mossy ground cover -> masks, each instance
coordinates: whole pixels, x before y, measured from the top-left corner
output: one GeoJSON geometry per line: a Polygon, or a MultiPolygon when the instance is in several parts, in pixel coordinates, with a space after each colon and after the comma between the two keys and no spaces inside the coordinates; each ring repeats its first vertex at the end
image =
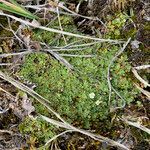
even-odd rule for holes
{"type": "MultiPolygon", "coordinates": [[[[110,70],[111,72],[110,76],[112,85],[120,94],[124,99],[124,101],[119,97],[112,91],[111,101],[109,103],[109,90],[108,86],[107,77],[108,67],[112,59],[121,47],[120,45],[104,44],[98,43],[94,45],[88,47],[87,46],[85,50],[72,52],[72,54],[81,55],[90,54],[94,54],[95,56],[91,58],[70,57],[66,58],[69,63],[74,66],[74,70],[72,71],[69,70],[63,65],[51,56],[48,54],[41,53],[35,54],[31,54],[26,57],[25,62],[18,73],[20,75],[25,79],[31,81],[36,84],[35,91],[45,98],[49,100],[51,107],[70,123],[78,125],[83,128],[92,129],[93,124],[99,124],[99,121],[105,121],[109,116],[110,112],[110,108],[114,108],[122,106],[124,102],[128,104],[134,100],[134,97],[137,93],[132,84],[132,80],[129,75],[131,66],[130,65],[127,58],[126,53],[119,57],[116,62],[112,65],[110,70]]],[[[35,30],[34,35],[34,39],[48,43],[51,46],[57,46],[55,45],[61,46],[65,45],[64,41],[62,37],[55,34],[44,31],[35,30]]],[[[118,38],[120,34],[120,30],[123,26],[127,18],[124,14],[120,14],[113,21],[108,23],[109,32],[106,37],[118,38]]],[[[61,22],[64,30],[73,32],[72,29],[75,30],[72,19],[68,17],[61,16],[61,22]]],[[[50,116],[47,111],[45,107],[44,107],[38,103],[34,102],[37,112],[46,115],[50,116]]],[[[32,128],[27,129],[27,126],[22,124],[21,132],[28,133],[33,133],[32,128]]],[[[68,44],[77,40],[76,38],[72,38],[66,37],[68,44]]],[[[33,137],[36,137],[38,141],[42,139],[37,130],[37,134],[32,134],[33,137]]],[[[60,26],[56,22],[49,26],[57,28],[60,26]]],[[[47,134],[46,135],[44,131],[42,138],[44,142],[47,138],[47,134]]],[[[40,125],[37,127],[42,128],[42,126],[40,125]]],[[[85,43],[90,41],[86,40],[85,43]]],[[[26,124],[26,120],[24,123],[26,124]]]]}

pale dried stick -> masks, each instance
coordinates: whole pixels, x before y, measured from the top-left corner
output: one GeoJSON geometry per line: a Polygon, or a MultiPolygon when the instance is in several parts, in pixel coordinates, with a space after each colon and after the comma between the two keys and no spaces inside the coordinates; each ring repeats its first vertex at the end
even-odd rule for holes
{"type": "Polygon", "coordinates": [[[126,123],[139,129],[149,134],[150,134],[150,129],[147,128],[140,124],[136,122],[132,122],[127,120],[128,119],[120,119],[122,120],[126,123]]]}
{"type": "Polygon", "coordinates": [[[124,41],[118,40],[104,39],[96,38],[94,37],[81,35],[72,33],[59,30],[51,28],[49,28],[42,26],[37,23],[27,21],[20,18],[16,17],[12,15],[1,12],[0,13],[1,16],[6,16],[11,18],[15,20],[28,26],[35,27],[33,28],[37,28],[47,31],[57,33],[66,35],[75,37],[80,38],[93,40],[101,42],[105,42],[117,44],[124,43],[124,41]]]}
{"type": "Polygon", "coordinates": [[[102,22],[100,23],[104,24],[99,18],[95,17],[91,17],[82,15],[75,12],[69,9],[63,5],[64,4],[60,2],[59,4],[58,2],[58,7],[59,7],[70,13],[75,16],[81,17],[89,20],[94,20],[97,21],[95,20],[102,22]]]}
{"type": "Polygon", "coordinates": [[[8,130],[1,130],[0,128],[0,133],[6,133],[12,135],[13,135],[13,132],[8,130]]]}
{"type": "Polygon", "coordinates": [[[0,91],[2,91],[9,95],[11,97],[15,99],[15,95],[14,97],[12,94],[1,87],[0,86],[0,91]]]}
{"type": "Polygon", "coordinates": [[[0,66],[10,66],[14,63],[0,63],[0,66]]]}
{"type": "Polygon", "coordinates": [[[17,34],[17,31],[14,31],[11,26],[10,19],[11,18],[7,17],[9,28],[10,30],[16,38],[16,39],[22,43],[27,46],[25,42],[21,39],[20,38],[17,34]]]}
{"type": "Polygon", "coordinates": [[[147,95],[147,97],[150,101],[150,92],[147,91],[141,88],[141,87],[134,83],[134,84],[138,90],[142,92],[146,97],[147,95]]]}
{"type": "Polygon", "coordinates": [[[42,5],[28,5],[24,6],[27,8],[31,8],[36,10],[40,10],[45,9],[52,12],[57,13],[57,11],[55,7],[58,7],[66,11],[67,12],[61,11],[59,12],[62,14],[73,16],[76,16],[90,20],[100,21],[103,25],[105,25],[99,18],[95,17],[91,17],[82,15],[75,12],[69,9],[63,5],[65,3],[61,2],[59,3],[57,3],[56,6],[48,8],[46,8],[46,4],[42,5]]]}
{"type": "MultiPolygon", "coordinates": [[[[63,30],[60,18],[59,8],[57,6],[56,11],[57,9],[57,14],[59,26],[61,31],[63,31],[63,30]]],[[[67,45],[67,41],[64,35],[62,34],[65,44],[67,45]]]]}
{"type": "Polygon", "coordinates": [[[48,51],[53,57],[54,55],[54,59],[55,58],[61,63],[66,66],[69,70],[73,70],[74,68],[70,63],[59,54],[57,54],[57,53],[52,51],[48,51]]]}
{"type": "Polygon", "coordinates": [[[66,131],[59,133],[61,134],[56,135],[46,142],[45,147],[47,147],[52,141],[65,134],[69,132],[73,132],[75,130],[66,130],[66,131]]]}
{"type": "Polygon", "coordinates": [[[29,50],[20,52],[12,53],[6,53],[0,54],[0,58],[8,57],[11,56],[24,55],[29,54],[34,52],[32,51],[29,50]]]}
{"type": "MultiPolygon", "coordinates": [[[[14,99],[15,99],[15,96],[14,96],[10,93],[1,87],[0,86],[0,91],[1,91],[5,93],[14,99]]],[[[6,113],[9,109],[9,107],[4,109],[3,110],[0,106],[0,114],[6,113]]]]}
{"type": "Polygon", "coordinates": [[[148,87],[146,86],[150,87],[150,84],[147,82],[142,78],[141,77],[138,73],[135,68],[132,68],[132,71],[134,75],[140,82],[144,84],[145,87],[148,87]]]}
{"type": "Polygon", "coordinates": [[[59,54],[60,56],[67,57],[78,57],[83,58],[84,57],[85,58],[89,58],[97,56],[95,55],[81,55],[69,54],[59,54]]]}
{"type": "MultiPolygon", "coordinates": [[[[61,56],[60,57],[59,53],[55,53],[57,52],[47,50],[47,52],[53,56],[55,58],[61,63],[66,66],[69,70],[73,70],[73,66],[65,59],[61,56]]],[[[50,47],[46,44],[44,45],[48,48],[50,47]]]]}

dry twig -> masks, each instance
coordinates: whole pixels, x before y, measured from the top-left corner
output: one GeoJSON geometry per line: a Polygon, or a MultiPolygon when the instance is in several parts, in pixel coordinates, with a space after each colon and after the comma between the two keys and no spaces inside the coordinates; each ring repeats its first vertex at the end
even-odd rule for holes
{"type": "Polygon", "coordinates": [[[133,126],[149,134],[150,134],[150,129],[147,128],[136,122],[132,122],[127,120],[128,119],[120,119],[122,120],[129,125],[133,126]]]}
{"type": "Polygon", "coordinates": [[[141,87],[136,84],[134,84],[139,91],[140,89],[140,92],[144,94],[146,97],[147,95],[147,97],[150,101],[150,92],[147,91],[141,88],[141,87]]]}
{"type": "Polygon", "coordinates": [[[134,75],[140,82],[144,84],[144,87],[148,87],[146,86],[150,87],[150,84],[141,77],[140,76],[134,67],[133,69],[132,67],[132,71],[134,75]]]}

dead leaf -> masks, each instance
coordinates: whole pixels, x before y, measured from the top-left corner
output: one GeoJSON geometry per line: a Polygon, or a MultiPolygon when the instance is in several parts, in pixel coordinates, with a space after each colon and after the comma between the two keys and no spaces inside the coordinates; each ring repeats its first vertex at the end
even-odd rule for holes
{"type": "Polygon", "coordinates": [[[34,110],[35,112],[35,109],[33,105],[32,107],[32,103],[28,98],[28,97],[26,93],[24,93],[22,97],[22,108],[26,111],[27,115],[30,115],[34,110]]]}

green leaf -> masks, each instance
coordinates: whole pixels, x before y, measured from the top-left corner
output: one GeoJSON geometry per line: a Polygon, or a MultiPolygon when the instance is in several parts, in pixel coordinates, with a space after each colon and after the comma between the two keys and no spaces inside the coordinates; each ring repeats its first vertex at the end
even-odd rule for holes
{"type": "Polygon", "coordinates": [[[21,6],[15,1],[13,0],[9,0],[10,2],[4,0],[0,0],[0,9],[5,10],[9,12],[15,13],[15,14],[26,17],[30,19],[38,19],[38,17],[34,15],[25,9],[21,6]]]}

